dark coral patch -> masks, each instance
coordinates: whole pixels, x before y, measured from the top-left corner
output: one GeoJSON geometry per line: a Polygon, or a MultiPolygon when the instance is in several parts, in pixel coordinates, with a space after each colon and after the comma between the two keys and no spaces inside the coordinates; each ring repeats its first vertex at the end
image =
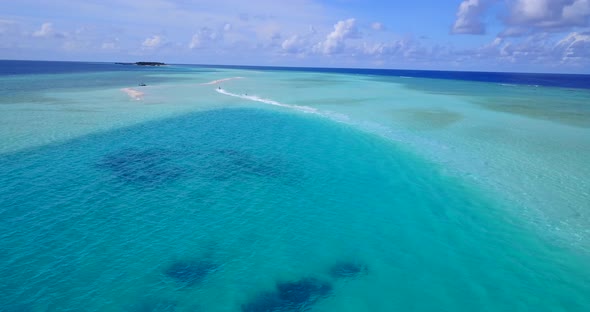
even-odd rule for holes
{"type": "Polygon", "coordinates": [[[306,311],[315,303],[319,300],[330,295],[332,291],[332,286],[330,283],[313,278],[305,278],[294,282],[281,282],[276,284],[276,291],[264,293],[258,296],[255,300],[248,304],[242,306],[242,311],[247,312],[261,312],[284,311],[306,311]]]}
{"type": "Polygon", "coordinates": [[[98,163],[99,167],[108,169],[118,178],[129,183],[144,185],[157,185],[176,180],[182,175],[183,170],[179,167],[174,165],[172,157],[173,152],[159,149],[149,149],[147,150],[124,150],[117,153],[106,156],[98,163]]]}
{"type": "Polygon", "coordinates": [[[165,275],[173,279],[184,286],[190,287],[195,285],[201,282],[210,274],[217,270],[218,266],[212,262],[206,261],[182,261],[180,262],[175,262],[169,267],[165,270],[165,275]]]}
{"type": "Polygon", "coordinates": [[[313,302],[330,294],[332,290],[332,286],[328,283],[314,278],[306,278],[293,282],[283,282],[277,284],[277,288],[280,299],[294,306],[301,306],[307,303],[313,302]]]}
{"type": "Polygon", "coordinates": [[[330,272],[331,276],[335,278],[353,278],[362,275],[366,274],[368,270],[366,265],[358,262],[340,262],[331,267],[330,272]]]}
{"type": "Polygon", "coordinates": [[[249,151],[234,149],[200,149],[193,146],[185,146],[178,150],[174,150],[154,148],[150,149],[126,149],[106,156],[98,162],[98,167],[109,171],[118,179],[127,183],[145,186],[158,186],[175,181],[183,177],[192,177],[199,176],[206,179],[217,181],[224,181],[239,177],[259,177],[273,179],[282,179],[286,181],[294,179],[301,179],[300,175],[290,174],[289,166],[279,157],[265,157],[249,151]]]}

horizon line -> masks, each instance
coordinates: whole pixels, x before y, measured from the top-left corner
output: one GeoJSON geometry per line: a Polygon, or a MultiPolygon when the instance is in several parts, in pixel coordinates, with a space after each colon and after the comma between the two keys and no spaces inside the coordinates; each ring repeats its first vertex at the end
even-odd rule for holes
{"type": "MultiPolygon", "coordinates": [[[[277,68],[300,69],[332,69],[355,70],[372,70],[395,71],[406,71],[429,72],[446,72],[469,73],[494,73],[517,74],[565,75],[580,76],[590,76],[590,73],[577,73],[555,72],[544,72],[530,71],[526,72],[510,71],[497,71],[475,70],[464,70],[442,69],[422,69],[400,68],[364,67],[332,67],[310,66],[269,65],[255,65],[233,64],[211,64],[189,63],[169,63],[163,62],[166,65],[185,65],[194,66],[217,67],[240,67],[263,68],[277,68]]],[[[102,63],[107,64],[124,63],[147,62],[160,62],[162,61],[129,61],[125,62],[121,61],[97,61],[75,60],[52,60],[30,59],[0,59],[0,61],[14,61],[37,62],[57,62],[80,63],[102,63]]]]}

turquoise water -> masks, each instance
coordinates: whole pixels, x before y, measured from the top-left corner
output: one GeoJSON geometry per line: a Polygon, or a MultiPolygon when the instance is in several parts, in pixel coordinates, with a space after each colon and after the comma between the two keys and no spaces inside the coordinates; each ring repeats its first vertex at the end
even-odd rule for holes
{"type": "MultiPolygon", "coordinates": [[[[571,152],[587,147],[587,127],[498,111],[468,99],[476,94],[443,95],[424,90],[431,81],[415,82],[411,89],[403,82],[378,82],[371,77],[306,73],[236,71],[160,73],[155,70],[140,100],[131,99],[119,89],[134,85],[123,83],[98,88],[77,86],[60,90],[29,90],[20,102],[3,101],[1,118],[12,123],[0,123],[3,146],[0,156],[0,311],[288,311],[587,311],[590,307],[590,267],[583,227],[587,223],[588,193],[560,189],[576,182],[558,178],[572,172],[571,178],[586,177],[585,155],[571,152]],[[506,191],[519,181],[529,181],[522,189],[544,192],[535,199],[548,205],[533,206],[528,195],[506,191]],[[521,157],[536,148],[539,156],[521,173],[521,157]],[[541,146],[538,135],[568,148],[565,152],[541,146]],[[541,165],[556,157],[566,157],[549,174],[541,165]],[[497,119],[514,124],[516,128],[494,133],[497,119]],[[580,211],[573,220],[559,217],[558,208],[580,211]],[[239,76],[244,78],[221,82],[221,91],[208,81],[239,76]],[[558,139],[580,137],[572,146],[558,139]],[[497,173],[495,164],[516,169],[497,173]],[[556,221],[568,230],[553,231],[556,221]],[[536,135],[535,129],[559,130],[536,135]],[[551,198],[556,197],[564,204],[556,208],[551,198]]],[[[84,74],[88,80],[119,73],[84,74]]]]}

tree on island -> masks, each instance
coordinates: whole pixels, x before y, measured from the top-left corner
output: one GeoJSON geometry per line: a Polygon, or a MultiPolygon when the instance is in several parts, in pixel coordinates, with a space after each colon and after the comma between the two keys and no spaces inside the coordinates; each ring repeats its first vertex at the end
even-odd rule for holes
{"type": "Polygon", "coordinates": [[[166,65],[165,63],[159,62],[137,62],[134,64],[142,66],[157,66],[166,65]]]}
{"type": "Polygon", "coordinates": [[[129,63],[121,62],[117,62],[114,64],[125,65],[130,65],[147,66],[158,66],[167,65],[167,64],[160,62],[150,62],[140,61],[142,62],[129,63]]]}

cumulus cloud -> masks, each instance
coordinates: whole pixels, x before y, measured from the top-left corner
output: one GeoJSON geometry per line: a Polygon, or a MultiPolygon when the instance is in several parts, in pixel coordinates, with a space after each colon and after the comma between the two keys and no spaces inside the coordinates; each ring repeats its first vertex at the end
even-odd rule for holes
{"type": "Polygon", "coordinates": [[[363,42],[361,52],[366,55],[379,58],[384,57],[402,57],[408,54],[410,50],[415,50],[416,42],[410,38],[406,38],[385,43],[381,42],[375,43],[363,42]]]}
{"type": "Polygon", "coordinates": [[[451,33],[458,34],[484,34],[486,29],[482,19],[489,5],[492,0],[465,0],[460,4],[456,15],[456,19],[451,30],[451,33]]]}
{"type": "MultiPolygon", "coordinates": [[[[398,62],[402,60],[415,61],[422,61],[427,60],[428,56],[438,54],[432,47],[424,46],[419,41],[410,36],[402,39],[376,42],[367,37],[363,37],[358,28],[356,20],[353,18],[339,21],[333,26],[333,30],[326,34],[323,40],[318,42],[315,28],[311,28],[307,34],[303,35],[298,34],[290,36],[283,40],[280,46],[283,53],[299,56],[314,55],[319,56],[327,56],[354,55],[361,62],[370,62],[374,65],[377,64],[380,66],[386,65],[388,61],[394,60],[398,62]]],[[[371,25],[371,29],[384,29],[383,25],[379,23],[379,25],[371,25]]]]}
{"type": "Polygon", "coordinates": [[[590,0],[515,0],[509,3],[510,16],[505,20],[507,24],[512,27],[531,27],[546,31],[561,30],[574,27],[582,27],[590,25],[590,0]]]}
{"type": "Polygon", "coordinates": [[[221,38],[221,34],[208,27],[202,27],[198,32],[193,35],[190,43],[189,44],[189,48],[192,49],[205,47],[208,43],[216,41],[221,38]]]}
{"type": "Polygon", "coordinates": [[[359,52],[374,59],[383,60],[387,60],[420,62],[439,60],[439,52],[445,49],[435,49],[431,47],[423,45],[420,41],[410,37],[387,42],[372,43],[364,42],[359,52]]]}
{"type": "Polygon", "coordinates": [[[560,59],[560,52],[555,50],[555,42],[551,40],[546,34],[537,34],[528,37],[520,41],[509,41],[496,38],[495,40],[502,43],[494,46],[497,50],[496,58],[506,61],[513,63],[536,63],[553,62],[560,59]]]}
{"type": "Polygon", "coordinates": [[[256,24],[253,28],[253,30],[256,34],[257,38],[261,39],[261,44],[264,46],[266,42],[271,42],[280,39],[281,35],[281,25],[276,22],[273,21],[269,22],[263,22],[256,24]]]}
{"type": "Polygon", "coordinates": [[[517,65],[538,62],[533,66],[524,69],[542,70],[554,66],[558,72],[567,65],[575,71],[587,71],[590,67],[590,0],[457,0],[456,17],[448,26],[453,34],[471,34],[486,33],[486,20],[496,23],[488,25],[487,30],[496,29],[501,33],[487,44],[467,49],[454,47],[452,43],[436,44],[447,39],[430,36],[429,41],[415,34],[408,34],[403,39],[392,31],[387,31],[379,19],[359,20],[337,18],[334,14],[355,14],[350,10],[328,11],[314,0],[293,0],[287,2],[264,0],[248,3],[236,0],[219,0],[219,4],[205,10],[189,1],[171,0],[157,0],[148,7],[142,0],[117,1],[113,0],[70,2],[61,0],[52,2],[25,0],[28,4],[23,12],[43,11],[52,16],[64,10],[80,12],[79,18],[61,21],[59,25],[46,22],[42,26],[35,15],[15,22],[0,18],[0,47],[10,47],[14,56],[29,48],[34,58],[49,49],[61,53],[65,49],[78,52],[78,59],[94,59],[96,51],[106,55],[141,55],[141,50],[173,58],[178,62],[195,62],[194,53],[189,53],[189,49],[199,49],[199,62],[210,63],[295,64],[300,55],[307,59],[298,63],[302,65],[329,65],[340,66],[378,64],[388,67],[444,68],[519,70],[517,65]],[[107,14],[113,25],[93,24],[96,20],[83,17],[96,16],[97,11],[107,14]],[[75,31],[81,20],[87,29],[83,32],[75,31]],[[201,21],[209,27],[195,28],[195,21],[201,21]],[[39,39],[59,37],[61,33],[65,40],[39,39]],[[72,26],[60,33],[62,24],[72,26]],[[233,7],[232,12],[228,13],[226,7],[233,7]],[[244,12],[241,20],[237,12],[244,12]],[[112,40],[118,35],[121,41],[112,40]]]}
{"type": "Polygon", "coordinates": [[[506,14],[501,18],[506,28],[498,34],[502,37],[516,37],[529,35],[542,32],[557,32],[570,31],[577,27],[585,27],[590,26],[590,0],[507,0],[503,1],[495,0],[463,0],[458,9],[451,32],[455,34],[483,34],[487,31],[484,22],[484,16],[491,4],[500,3],[505,5],[506,14]]]}
{"type": "Polygon", "coordinates": [[[303,53],[306,49],[308,45],[307,46],[307,41],[303,38],[297,35],[294,35],[284,40],[281,44],[281,48],[284,52],[291,53],[303,53]]]}
{"type": "Polygon", "coordinates": [[[280,42],[280,49],[283,54],[293,54],[299,57],[303,57],[310,53],[312,53],[315,47],[314,44],[318,40],[317,36],[318,32],[314,26],[308,24],[308,29],[306,33],[289,35],[285,39],[280,42]]]}
{"type": "Polygon", "coordinates": [[[378,31],[382,31],[386,29],[385,28],[384,24],[383,24],[379,22],[375,22],[371,24],[371,28],[374,30],[378,31]]]}
{"type": "Polygon", "coordinates": [[[562,62],[575,61],[585,58],[586,59],[590,59],[590,32],[583,33],[573,32],[558,42],[556,46],[558,50],[562,51],[562,62]]]}
{"type": "Polygon", "coordinates": [[[56,31],[53,27],[53,23],[47,22],[41,25],[40,29],[37,30],[32,33],[33,38],[34,37],[41,38],[59,38],[61,39],[69,37],[70,33],[60,32],[56,31]]]}
{"type": "Polygon", "coordinates": [[[508,27],[503,30],[499,35],[501,37],[517,37],[525,35],[530,34],[532,31],[530,27],[516,26],[512,26],[514,27],[508,27]]]}
{"type": "Polygon", "coordinates": [[[154,35],[154,36],[147,38],[143,41],[142,46],[143,48],[148,49],[153,49],[157,48],[161,45],[163,41],[162,37],[158,35],[154,35]]]}
{"type": "Polygon", "coordinates": [[[539,33],[520,38],[515,38],[497,37],[491,42],[476,49],[472,49],[456,52],[467,62],[477,59],[484,61],[487,63],[508,64],[542,64],[548,66],[553,66],[557,68],[562,65],[577,66],[584,65],[590,65],[590,32],[571,32],[561,39],[556,40],[554,37],[546,33],[539,33]]]}
{"type": "Polygon", "coordinates": [[[47,37],[51,36],[55,34],[52,23],[47,22],[42,24],[40,29],[34,32],[33,31],[33,36],[36,37],[47,37]]]}
{"type": "Polygon", "coordinates": [[[357,38],[360,36],[358,30],[356,26],[356,21],[353,17],[349,19],[337,22],[334,26],[334,30],[328,34],[325,40],[317,44],[314,48],[315,51],[324,54],[328,55],[337,53],[342,52],[345,46],[345,40],[353,38],[357,38]]]}
{"type": "Polygon", "coordinates": [[[358,55],[364,55],[366,59],[375,61],[382,66],[392,66],[392,64],[410,64],[432,68],[441,64],[446,64],[441,68],[446,69],[452,64],[458,69],[474,68],[474,64],[478,64],[484,70],[526,70],[542,68],[545,70],[562,71],[567,68],[578,70],[590,65],[590,32],[571,32],[564,36],[560,37],[547,33],[538,33],[520,37],[496,37],[488,43],[475,48],[463,49],[455,49],[449,45],[430,45],[417,39],[409,38],[384,42],[364,42],[358,47],[347,47],[351,49],[358,49],[358,55]]]}
{"type": "Polygon", "coordinates": [[[392,43],[372,43],[364,42],[362,46],[362,53],[369,56],[376,57],[381,57],[390,55],[394,55],[400,50],[401,46],[400,42],[397,41],[392,43]]]}

